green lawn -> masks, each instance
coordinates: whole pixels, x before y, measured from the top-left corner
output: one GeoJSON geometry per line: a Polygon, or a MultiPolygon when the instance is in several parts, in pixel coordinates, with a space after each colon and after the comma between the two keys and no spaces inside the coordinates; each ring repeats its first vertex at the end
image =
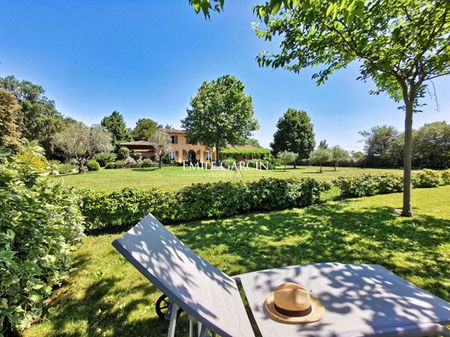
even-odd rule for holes
{"type": "Polygon", "coordinates": [[[333,168],[325,167],[323,173],[319,173],[319,168],[312,166],[304,166],[296,169],[289,169],[285,171],[281,169],[265,171],[252,169],[246,170],[242,170],[242,175],[238,172],[225,170],[221,171],[205,170],[195,170],[183,169],[183,167],[166,167],[162,169],[154,168],[118,169],[107,170],[103,169],[99,171],[82,174],[69,175],[54,178],[62,180],[66,184],[78,187],[87,187],[97,190],[107,190],[120,189],[126,187],[141,187],[143,188],[155,186],[164,189],[177,189],[195,183],[238,180],[242,179],[247,180],[255,180],[265,177],[275,177],[279,178],[294,177],[312,177],[323,180],[331,180],[340,175],[352,175],[360,173],[377,173],[382,172],[400,174],[403,172],[397,169],[372,169],[350,168],[339,168],[335,173],[333,168]]]}
{"type": "MultiPolygon", "coordinates": [[[[384,195],[327,203],[303,209],[294,209],[276,212],[245,215],[217,221],[202,221],[168,228],[203,257],[229,274],[234,274],[287,265],[335,261],[346,263],[375,263],[383,265],[395,273],[445,299],[450,301],[450,186],[429,189],[414,189],[413,195],[415,218],[398,218],[392,209],[401,206],[401,194],[384,195]]],[[[111,247],[111,241],[120,234],[87,237],[82,247],[75,254],[76,268],[68,284],[59,289],[50,303],[51,312],[42,322],[22,333],[26,337],[41,337],[45,336],[80,337],[121,336],[125,337],[154,336],[161,337],[166,335],[168,324],[157,319],[154,310],[154,303],[160,293],[111,247]]],[[[185,319],[180,326],[183,335],[187,335],[185,319]]]]}

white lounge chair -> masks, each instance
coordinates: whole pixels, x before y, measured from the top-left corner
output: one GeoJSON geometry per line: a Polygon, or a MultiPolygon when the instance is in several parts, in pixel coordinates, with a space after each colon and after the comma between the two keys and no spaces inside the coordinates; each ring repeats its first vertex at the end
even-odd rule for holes
{"type": "Polygon", "coordinates": [[[170,319],[168,337],[174,337],[179,307],[190,316],[190,336],[193,337],[194,319],[199,323],[198,336],[210,336],[209,330],[225,337],[255,337],[254,329],[263,337],[313,337],[405,336],[412,337],[438,335],[450,336],[450,331],[443,326],[450,323],[450,303],[443,300],[393,274],[380,265],[360,265],[329,263],[285,267],[248,273],[233,278],[219,270],[193,252],[163,226],[156,218],[149,214],[140,222],[118,239],[114,240],[113,245],[121,254],[170,299],[169,313],[170,319]],[[311,290],[313,295],[323,303],[326,311],[324,317],[318,322],[296,325],[279,323],[267,317],[263,309],[264,299],[275,287],[284,282],[296,282],[311,290]],[[256,325],[252,326],[238,288],[240,282],[256,325]]]}

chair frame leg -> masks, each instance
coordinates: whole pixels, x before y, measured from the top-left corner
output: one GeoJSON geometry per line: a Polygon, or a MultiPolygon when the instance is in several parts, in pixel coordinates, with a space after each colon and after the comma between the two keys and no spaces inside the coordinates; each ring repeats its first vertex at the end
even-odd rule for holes
{"type": "MultiPolygon", "coordinates": [[[[178,318],[178,312],[179,306],[174,303],[172,303],[169,309],[170,319],[168,333],[167,337],[175,337],[177,320],[178,318]]],[[[201,322],[196,322],[198,323],[197,330],[197,336],[200,337],[211,337],[211,335],[208,330],[201,322]]],[[[191,316],[189,316],[189,337],[194,337],[194,318],[191,316]]]]}
{"type": "Polygon", "coordinates": [[[170,307],[170,320],[168,333],[168,337],[175,337],[176,326],[177,318],[177,313],[179,308],[174,302],[170,307]]]}

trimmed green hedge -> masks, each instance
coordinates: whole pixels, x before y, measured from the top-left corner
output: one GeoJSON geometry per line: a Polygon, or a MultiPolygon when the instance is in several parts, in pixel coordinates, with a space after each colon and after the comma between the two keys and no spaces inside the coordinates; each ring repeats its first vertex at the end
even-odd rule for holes
{"type": "Polygon", "coordinates": [[[253,159],[264,159],[270,156],[270,151],[267,149],[263,148],[243,149],[224,148],[220,150],[220,155],[224,157],[232,157],[238,159],[236,160],[253,159]]]}
{"type": "MultiPolygon", "coordinates": [[[[346,177],[342,176],[334,180],[333,183],[340,188],[342,197],[355,197],[370,196],[378,194],[394,193],[403,191],[403,178],[400,176],[389,174],[363,174],[359,175],[351,176],[346,177]]],[[[425,169],[425,170],[414,172],[412,178],[412,186],[415,188],[421,188],[436,187],[440,185],[450,185],[450,170],[440,171],[425,169]]]]}
{"type": "Polygon", "coordinates": [[[162,221],[173,222],[188,221],[211,218],[221,218],[253,211],[265,211],[295,207],[302,207],[317,203],[320,199],[321,192],[330,189],[330,184],[309,178],[303,179],[285,179],[266,178],[253,182],[225,182],[194,184],[183,188],[178,191],[162,191],[156,188],[147,190],[126,188],[120,191],[104,192],[83,191],[82,213],[85,217],[87,228],[93,230],[107,229],[111,226],[136,224],[143,216],[150,212],[162,221]]]}

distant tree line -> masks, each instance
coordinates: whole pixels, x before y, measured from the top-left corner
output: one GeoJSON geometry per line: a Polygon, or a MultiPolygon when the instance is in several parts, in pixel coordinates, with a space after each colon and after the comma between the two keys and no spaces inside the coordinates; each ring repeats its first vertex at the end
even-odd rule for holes
{"type": "MultiPolygon", "coordinates": [[[[43,87],[26,80],[19,80],[12,76],[0,77],[0,147],[6,147],[18,153],[30,144],[36,144],[44,148],[46,159],[56,159],[62,161],[71,161],[77,164],[79,172],[83,172],[86,164],[99,153],[106,154],[112,151],[119,154],[120,143],[135,140],[146,140],[152,143],[155,147],[160,164],[167,152],[169,140],[166,134],[162,132],[163,126],[151,119],[145,118],[139,119],[134,129],[128,128],[121,113],[115,110],[109,116],[105,116],[99,125],[88,126],[82,122],[62,115],[56,108],[54,101],[48,98],[43,87]]],[[[169,124],[163,128],[172,128],[169,124]]]]}
{"type": "MultiPolygon", "coordinates": [[[[450,124],[444,121],[426,124],[417,130],[413,130],[412,151],[412,164],[414,168],[421,168],[442,169],[450,167],[450,124]]],[[[394,126],[383,125],[359,132],[363,136],[365,157],[362,165],[370,167],[403,167],[404,133],[399,132],[394,126]]]]}

